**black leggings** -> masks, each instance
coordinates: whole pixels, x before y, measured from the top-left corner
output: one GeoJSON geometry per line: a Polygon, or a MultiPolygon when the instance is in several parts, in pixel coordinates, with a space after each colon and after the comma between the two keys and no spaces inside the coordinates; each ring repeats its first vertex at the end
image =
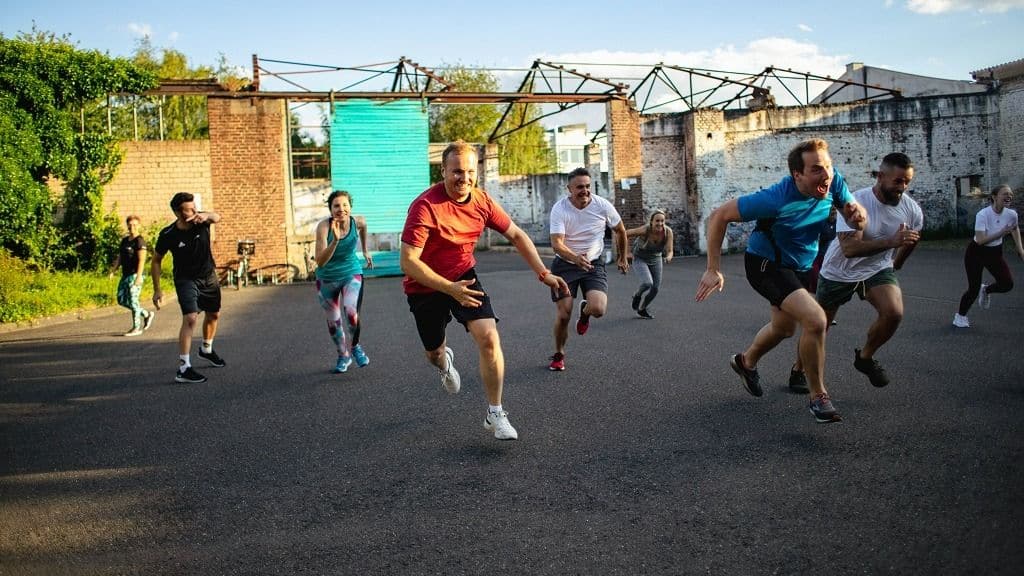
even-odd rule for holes
{"type": "Polygon", "coordinates": [[[1003,246],[981,246],[972,240],[967,247],[964,259],[964,264],[968,280],[968,288],[962,295],[959,306],[959,314],[965,316],[978,296],[981,286],[983,269],[987,269],[996,281],[985,288],[987,293],[1002,293],[1009,292],[1013,287],[1013,279],[1009,268],[1003,256],[1003,246]]]}

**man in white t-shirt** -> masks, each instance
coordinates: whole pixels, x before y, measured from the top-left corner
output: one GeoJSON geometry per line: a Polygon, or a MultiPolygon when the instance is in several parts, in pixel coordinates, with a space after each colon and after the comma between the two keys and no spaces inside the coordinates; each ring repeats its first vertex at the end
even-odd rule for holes
{"type": "MultiPolygon", "coordinates": [[[[884,388],[890,381],[885,371],[874,358],[875,352],[894,335],[903,317],[902,294],[895,271],[900,269],[917,244],[923,224],[923,213],[917,202],[905,194],[914,176],[914,165],[904,153],[892,153],[883,157],[874,186],[853,192],[854,199],[866,210],[868,224],[863,231],[853,230],[840,219],[837,223],[837,242],[833,242],[826,254],[822,265],[816,298],[824,309],[830,323],[839,307],[850,301],[854,294],[867,301],[876,309],[878,316],[869,329],[863,348],[855,349],[854,368],[868,376],[872,385],[884,388]]],[[[806,380],[798,358],[791,374],[789,384],[794,391],[806,392],[806,380]]]]}
{"type": "Polygon", "coordinates": [[[552,299],[556,304],[556,317],[554,325],[555,353],[548,368],[553,371],[564,371],[564,355],[568,334],[568,325],[571,318],[577,292],[583,292],[576,332],[580,335],[586,334],[591,318],[603,317],[607,304],[607,279],[603,257],[605,229],[610,228],[613,233],[618,269],[624,275],[628,270],[626,229],[618,212],[608,200],[591,194],[591,178],[586,168],[577,168],[568,174],[568,195],[555,203],[550,213],[550,239],[555,254],[550,272],[563,278],[569,287],[569,294],[552,291],[552,299]]]}

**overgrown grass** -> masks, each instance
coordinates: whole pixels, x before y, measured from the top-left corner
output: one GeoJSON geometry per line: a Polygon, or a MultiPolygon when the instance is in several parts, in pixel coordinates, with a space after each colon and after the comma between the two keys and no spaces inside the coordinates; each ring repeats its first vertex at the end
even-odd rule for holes
{"type": "MultiPolygon", "coordinates": [[[[0,323],[23,322],[66,312],[92,309],[103,306],[116,305],[116,291],[119,273],[110,278],[106,273],[86,272],[54,272],[33,270],[22,261],[0,249],[0,323]]],[[[140,300],[144,303],[152,298],[152,281],[147,275],[140,300]]],[[[164,259],[164,276],[170,278],[169,258],[164,259]]]]}

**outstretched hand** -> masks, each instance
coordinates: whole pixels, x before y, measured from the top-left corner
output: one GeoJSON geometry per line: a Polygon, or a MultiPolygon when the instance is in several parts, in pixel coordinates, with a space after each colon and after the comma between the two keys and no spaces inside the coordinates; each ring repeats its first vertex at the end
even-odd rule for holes
{"type": "Polygon", "coordinates": [[[696,301],[701,302],[711,295],[715,291],[722,291],[724,287],[724,276],[718,271],[706,270],[703,274],[700,280],[695,298],[696,301]]]}

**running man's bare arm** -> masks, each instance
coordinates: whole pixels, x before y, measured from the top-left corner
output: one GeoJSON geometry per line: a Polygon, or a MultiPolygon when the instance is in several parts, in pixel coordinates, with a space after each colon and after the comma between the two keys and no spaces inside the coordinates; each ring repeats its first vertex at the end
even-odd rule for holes
{"type": "Polygon", "coordinates": [[[483,292],[469,289],[468,286],[474,283],[474,280],[450,281],[438,274],[422,261],[422,248],[410,245],[403,242],[401,246],[400,257],[400,267],[403,273],[422,286],[447,294],[453,298],[462,306],[472,308],[479,307],[482,303],[476,298],[484,296],[483,292]]]}
{"type": "Polygon", "coordinates": [[[724,287],[724,278],[720,271],[721,246],[723,242],[728,223],[741,221],[741,216],[738,209],[738,202],[734,199],[726,202],[714,210],[708,218],[707,231],[707,268],[700,280],[695,298],[698,301],[703,301],[715,291],[721,291],[724,287]]]}
{"type": "Polygon", "coordinates": [[[540,280],[544,284],[564,294],[568,294],[569,290],[567,285],[561,277],[549,273],[538,253],[534,244],[527,234],[520,229],[516,224],[512,223],[506,231],[504,235],[516,249],[540,280]]]}
{"type": "Polygon", "coordinates": [[[630,268],[628,248],[628,236],[624,224],[620,221],[618,225],[612,229],[613,235],[615,240],[617,259],[617,267],[621,273],[626,274],[630,268]]]}

